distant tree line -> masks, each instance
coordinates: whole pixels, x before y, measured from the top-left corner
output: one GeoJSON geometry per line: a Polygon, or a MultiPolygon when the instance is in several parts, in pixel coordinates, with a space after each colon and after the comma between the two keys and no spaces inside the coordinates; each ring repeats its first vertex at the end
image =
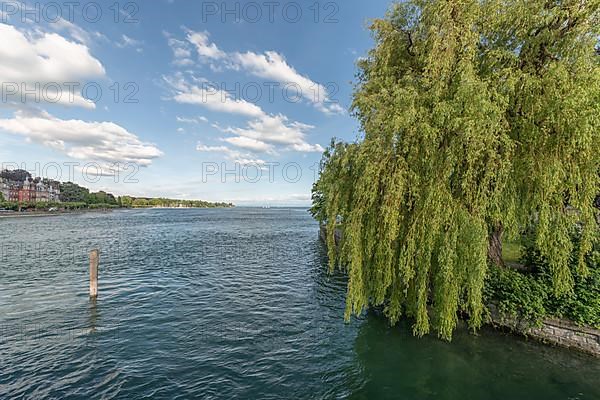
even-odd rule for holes
{"type": "Polygon", "coordinates": [[[0,172],[0,177],[1,177],[8,180],[16,182],[22,182],[26,180],[24,179],[32,178],[31,174],[27,171],[22,169],[17,169],[13,170],[4,170],[0,172]]]}
{"type": "Polygon", "coordinates": [[[199,200],[186,200],[163,198],[139,198],[128,196],[124,196],[119,199],[121,207],[145,208],[154,207],[171,207],[200,208],[233,207],[233,203],[219,202],[210,202],[199,200]]]}
{"type": "Polygon", "coordinates": [[[61,201],[73,203],[83,203],[93,206],[104,205],[128,208],[168,207],[206,208],[221,207],[233,207],[233,204],[222,202],[211,202],[199,200],[184,200],[164,198],[150,198],[144,197],[122,196],[117,197],[110,193],[102,191],[91,193],[88,189],[71,182],[61,184],[60,188],[61,192],[60,197],[61,201]]]}
{"type": "Polygon", "coordinates": [[[80,202],[88,204],[96,204],[119,205],[117,199],[113,194],[102,191],[92,193],[86,188],[71,182],[67,182],[65,183],[61,183],[60,188],[60,198],[61,202],[80,202]]]}
{"type": "MultiPolygon", "coordinates": [[[[164,198],[140,198],[129,196],[116,196],[105,191],[91,192],[89,189],[72,182],[59,182],[46,179],[34,178],[48,184],[56,185],[60,190],[60,203],[48,202],[38,202],[26,203],[8,202],[0,192],[0,208],[11,210],[29,209],[46,210],[54,208],[61,209],[74,209],[125,208],[173,207],[200,208],[233,207],[232,203],[218,202],[210,202],[199,200],[183,200],[164,198]]],[[[18,169],[0,171],[0,177],[15,182],[22,182],[33,177],[27,170],[18,169]]]]}

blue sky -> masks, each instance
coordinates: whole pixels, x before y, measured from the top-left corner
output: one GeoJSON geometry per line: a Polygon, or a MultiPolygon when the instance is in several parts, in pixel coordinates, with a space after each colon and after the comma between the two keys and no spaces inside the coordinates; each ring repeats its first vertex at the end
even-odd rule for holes
{"type": "Polygon", "coordinates": [[[366,27],[370,19],[383,16],[390,4],[386,1],[350,1],[336,2],[290,1],[258,2],[158,0],[142,2],[2,2],[0,33],[0,79],[2,83],[2,101],[0,109],[0,160],[6,167],[23,166],[34,174],[74,181],[95,190],[107,190],[119,195],[156,196],[233,202],[239,205],[308,205],[311,187],[322,150],[335,137],[353,141],[359,134],[356,122],[348,112],[357,61],[374,44],[366,27]]]}

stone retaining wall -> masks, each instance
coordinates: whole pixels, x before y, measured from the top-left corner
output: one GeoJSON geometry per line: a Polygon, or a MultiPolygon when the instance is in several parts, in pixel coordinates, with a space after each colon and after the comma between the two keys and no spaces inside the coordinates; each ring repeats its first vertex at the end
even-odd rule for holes
{"type": "Polygon", "coordinates": [[[532,326],[526,322],[516,320],[511,318],[501,317],[494,306],[490,304],[489,308],[491,312],[493,326],[509,328],[512,331],[527,337],[532,337],[543,342],[556,345],[563,347],[575,349],[600,357],[600,330],[582,326],[578,326],[569,321],[554,319],[547,319],[542,322],[541,326],[532,326]]]}

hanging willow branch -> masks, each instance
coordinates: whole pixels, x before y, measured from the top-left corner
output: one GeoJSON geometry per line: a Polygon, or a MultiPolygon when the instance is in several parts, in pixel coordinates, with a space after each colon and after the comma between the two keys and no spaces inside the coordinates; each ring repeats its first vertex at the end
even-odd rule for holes
{"type": "Polygon", "coordinates": [[[376,43],[366,59],[361,60],[353,106],[365,137],[353,145],[334,142],[323,159],[321,176],[314,189],[318,203],[317,218],[327,222],[330,266],[341,265],[349,272],[346,319],[372,305],[382,305],[392,325],[403,315],[415,318],[414,333],[423,336],[433,326],[442,338],[450,339],[460,312],[467,314],[473,330],[482,325],[482,289],[487,270],[488,244],[494,227],[501,226],[512,238],[524,227],[536,222],[536,243],[542,255],[550,261],[556,293],[570,292],[574,281],[567,264],[574,250],[570,235],[576,225],[581,233],[577,256],[581,273],[585,274],[584,258],[598,232],[593,201],[600,188],[598,173],[600,146],[600,70],[594,47],[598,36],[598,1],[586,2],[586,8],[575,7],[579,2],[557,2],[551,7],[544,1],[409,1],[393,7],[385,19],[373,21],[372,29],[376,43]],[[345,231],[339,251],[335,251],[335,228],[345,231]]]}

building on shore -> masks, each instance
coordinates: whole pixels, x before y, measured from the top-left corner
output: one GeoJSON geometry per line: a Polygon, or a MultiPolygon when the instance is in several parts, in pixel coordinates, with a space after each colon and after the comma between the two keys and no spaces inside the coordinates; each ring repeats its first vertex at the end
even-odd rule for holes
{"type": "Polygon", "coordinates": [[[0,177],[0,194],[2,198],[6,201],[8,201],[9,200],[10,192],[8,181],[8,180],[2,177],[0,177]]]}
{"type": "Polygon", "coordinates": [[[5,200],[11,202],[28,203],[51,202],[60,202],[60,191],[59,182],[44,180],[40,178],[27,178],[22,182],[13,181],[0,177],[0,192],[5,200]]]}
{"type": "Polygon", "coordinates": [[[0,177],[0,192],[5,201],[14,202],[19,202],[19,193],[21,185],[17,182],[9,180],[5,178],[0,177]]]}

